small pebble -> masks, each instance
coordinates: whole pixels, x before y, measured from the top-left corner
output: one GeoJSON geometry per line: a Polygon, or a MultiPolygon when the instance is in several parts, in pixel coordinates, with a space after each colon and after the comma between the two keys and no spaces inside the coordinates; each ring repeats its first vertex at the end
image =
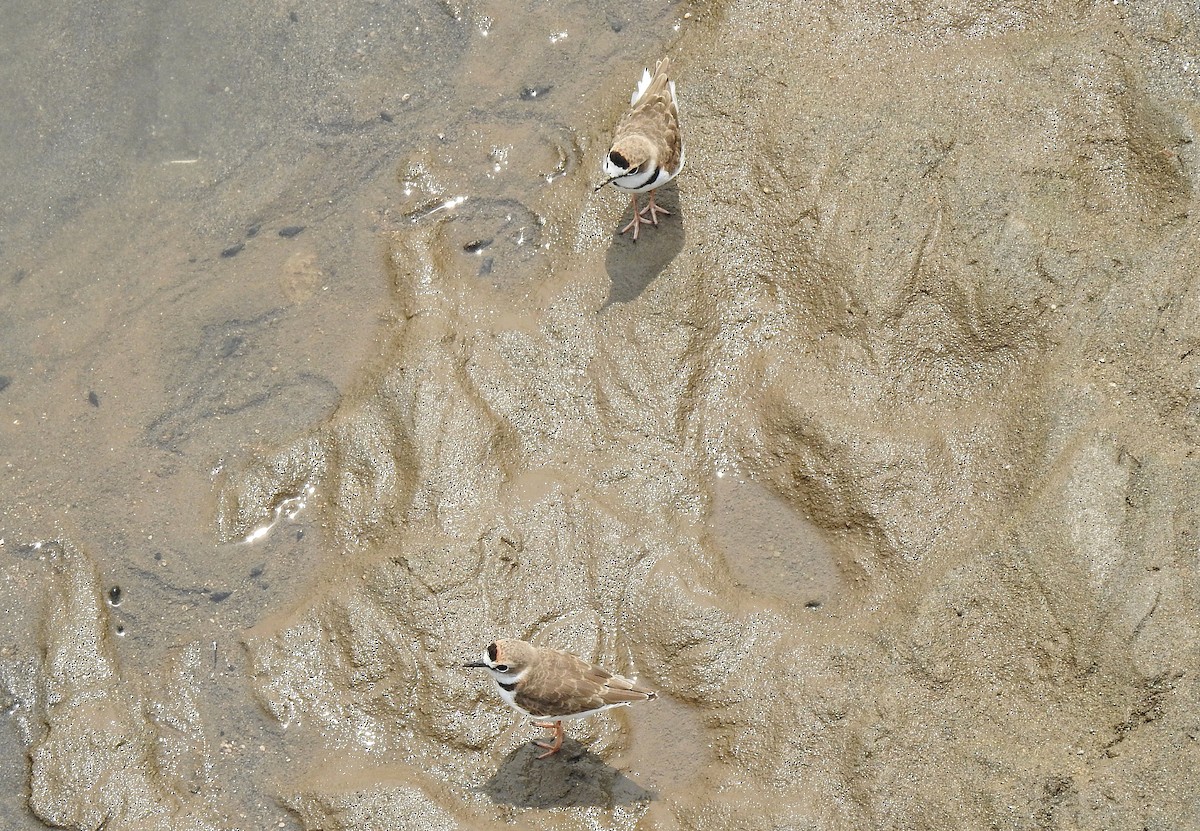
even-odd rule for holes
{"type": "Polygon", "coordinates": [[[467,243],[463,245],[463,251],[467,253],[476,253],[489,246],[495,241],[491,238],[486,239],[478,239],[467,243]]]}
{"type": "Polygon", "coordinates": [[[244,249],[244,243],[239,242],[221,251],[220,257],[225,258],[230,258],[237,255],[239,253],[244,249]]]}
{"type": "Polygon", "coordinates": [[[261,227],[259,224],[254,224],[248,228],[246,234],[247,238],[251,238],[257,235],[261,227]]]}
{"type": "Polygon", "coordinates": [[[387,123],[391,123],[394,121],[394,117],[389,113],[385,111],[381,111],[380,116],[381,120],[387,123]]]}
{"type": "Polygon", "coordinates": [[[111,605],[115,607],[120,605],[122,598],[122,591],[119,585],[114,585],[109,590],[107,594],[108,600],[111,605]]]}
{"type": "Polygon", "coordinates": [[[305,226],[295,225],[291,225],[280,229],[278,233],[280,237],[289,238],[295,237],[305,230],[305,226]]]}
{"type": "Polygon", "coordinates": [[[525,87],[520,91],[519,96],[522,100],[529,101],[544,97],[551,91],[552,86],[546,84],[545,86],[529,87],[525,87]]]}
{"type": "Polygon", "coordinates": [[[90,405],[98,408],[100,405],[100,401],[99,397],[95,391],[89,391],[87,398],[90,405]]]}

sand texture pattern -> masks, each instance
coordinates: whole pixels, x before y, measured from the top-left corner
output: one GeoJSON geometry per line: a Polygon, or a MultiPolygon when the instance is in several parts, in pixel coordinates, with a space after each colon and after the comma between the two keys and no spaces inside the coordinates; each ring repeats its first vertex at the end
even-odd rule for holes
{"type": "MultiPolygon", "coordinates": [[[[1200,15],[1186,4],[963,2],[936,3],[698,3],[669,47],[680,98],[689,169],[660,194],[673,213],[634,242],[617,234],[627,199],[591,193],[610,130],[646,58],[606,54],[592,73],[561,72],[537,113],[480,97],[441,139],[402,148],[378,188],[407,191],[368,228],[382,282],[371,332],[340,376],[301,375],[275,400],[287,410],[218,466],[198,515],[232,570],[295,571],[285,590],[246,606],[229,653],[206,634],[174,634],[157,675],[123,669],[112,596],[96,571],[97,545],[34,541],[39,524],[10,513],[3,601],[12,609],[0,670],[31,765],[29,806],[45,823],[74,829],[240,828],[228,804],[251,786],[223,784],[211,714],[224,690],[237,689],[263,711],[265,760],[249,772],[255,791],[301,829],[896,829],[1200,828],[1200,652],[1200,267],[1196,215],[1200,15]],[[566,649],[658,689],[660,700],[572,723],[563,753],[538,762],[533,729],[502,705],[485,673],[460,667],[498,636],[566,649]],[[491,147],[499,175],[482,179],[461,159],[491,147]]],[[[316,304],[334,260],[328,248],[278,256],[287,304],[316,304]]],[[[198,399],[153,424],[179,460],[205,400],[198,399]]],[[[205,338],[234,354],[251,335],[228,327],[205,338]]],[[[476,74],[498,59],[458,44],[476,74]]],[[[274,319],[243,314],[238,325],[253,334],[274,319]]],[[[478,21],[483,8],[450,6],[460,21],[478,21]]]]}

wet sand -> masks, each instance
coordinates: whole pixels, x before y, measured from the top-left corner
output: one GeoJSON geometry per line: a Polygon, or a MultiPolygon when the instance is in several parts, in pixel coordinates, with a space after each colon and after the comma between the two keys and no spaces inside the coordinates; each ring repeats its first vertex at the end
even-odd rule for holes
{"type": "Polygon", "coordinates": [[[4,55],[0,77],[19,117],[6,129],[0,255],[0,552],[6,609],[0,676],[4,697],[4,827],[265,828],[1091,828],[1196,826],[1195,486],[1197,293],[1194,201],[1198,18],[1187,6],[962,3],[912,8],[769,4],[528,7],[449,3],[253,9],[209,1],[178,15],[15,11],[26,35],[4,55]],[[661,701],[573,724],[563,754],[537,762],[525,726],[460,665],[496,636],[523,637],[576,652],[657,685],[661,701]],[[661,196],[674,214],[635,244],[619,235],[626,198],[590,192],[607,137],[642,67],[668,52],[677,71],[690,166],[661,196]]]}

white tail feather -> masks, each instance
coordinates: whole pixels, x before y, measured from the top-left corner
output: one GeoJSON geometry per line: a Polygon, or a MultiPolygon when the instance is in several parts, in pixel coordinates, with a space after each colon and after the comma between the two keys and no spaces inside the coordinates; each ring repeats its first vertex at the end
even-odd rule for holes
{"type": "Polygon", "coordinates": [[[631,106],[635,104],[643,95],[653,81],[653,77],[649,69],[644,69],[643,75],[635,91],[631,97],[631,106]]]}

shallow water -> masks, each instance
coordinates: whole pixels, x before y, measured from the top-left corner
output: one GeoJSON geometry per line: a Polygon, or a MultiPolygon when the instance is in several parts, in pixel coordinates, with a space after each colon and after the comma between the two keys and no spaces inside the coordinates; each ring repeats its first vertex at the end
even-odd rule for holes
{"type": "Polygon", "coordinates": [[[846,588],[846,581],[831,545],[819,528],[796,512],[794,508],[757,482],[729,473],[720,477],[714,490],[713,528],[717,543],[738,585],[774,605],[815,611],[836,605],[846,588]]]}

